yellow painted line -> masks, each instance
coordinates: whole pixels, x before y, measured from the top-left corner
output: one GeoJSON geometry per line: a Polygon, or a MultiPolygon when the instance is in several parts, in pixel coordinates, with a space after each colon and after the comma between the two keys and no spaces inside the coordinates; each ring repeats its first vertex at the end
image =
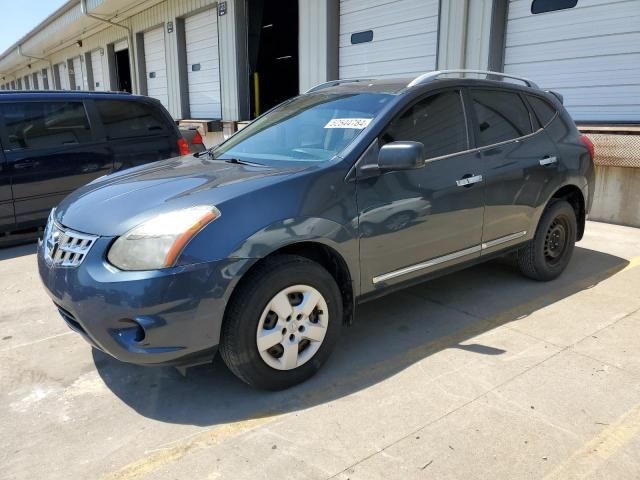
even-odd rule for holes
{"type": "Polygon", "coordinates": [[[208,448],[222,442],[227,439],[268,423],[272,421],[276,416],[268,416],[222,425],[189,437],[187,441],[181,442],[174,446],[156,451],[105,476],[103,480],[133,480],[143,478],[174,462],[178,461],[188,454],[195,451],[208,448]]]}
{"type": "Polygon", "coordinates": [[[606,427],[558,467],[544,477],[544,480],[552,480],[579,479],[586,478],[632,440],[640,431],[640,403],[619,418],[615,423],[606,427]]]}
{"type": "Polygon", "coordinates": [[[624,272],[640,266],[640,256],[631,259],[626,267],[621,270],[621,272],[624,272]]]}

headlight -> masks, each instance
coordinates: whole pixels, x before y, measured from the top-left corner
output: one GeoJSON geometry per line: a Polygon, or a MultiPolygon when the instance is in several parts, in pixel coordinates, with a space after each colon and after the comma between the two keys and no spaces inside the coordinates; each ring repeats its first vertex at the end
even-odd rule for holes
{"type": "Polygon", "coordinates": [[[161,214],[137,226],[116,240],[110,249],[108,255],[109,262],[122,270],[152,270],[166,268],[174,266],[179,256],[191,239],[209,223],[221,215],[217,208],[209,206],[196,206],[177,211],[161,214]]]}

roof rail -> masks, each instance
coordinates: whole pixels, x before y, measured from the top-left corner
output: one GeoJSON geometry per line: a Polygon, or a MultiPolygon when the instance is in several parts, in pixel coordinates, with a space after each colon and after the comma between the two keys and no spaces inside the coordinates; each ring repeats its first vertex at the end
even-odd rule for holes
{"type": "Polygon", "coordinates": [[[334,80],[318,84],[305,92],[305,94],[312,93],[316,91],[335,86],[345,83],[350,83],[367,82],[372,80],[370,79],[347,79],[345,80],[334,80]]]}
{"type": "Polygon", "coordinates": [[[448,70],[434,71],[423,74],[417,77],[406,86],[409,88],[418,85],[426,83],[431,80],[436,79],[441,76],[451,74],[484,74],[488,76],[494,76],[513,79],[521,81],[527,86],[531,88],[539,88],[537,84],[526,78],[512,75],[500,72],[480,70],[460,69],[450,69],[448,70]]]}
{"type": "Polygon", "coordinates": [[[55,94],[59,93],[78,94],[96,94],[127,95],[131,95],[131,92],[121,91],[101,91],[79,90],[20,90],[14,89],[16,90],[0,90],[0,94],[55,94]]]}

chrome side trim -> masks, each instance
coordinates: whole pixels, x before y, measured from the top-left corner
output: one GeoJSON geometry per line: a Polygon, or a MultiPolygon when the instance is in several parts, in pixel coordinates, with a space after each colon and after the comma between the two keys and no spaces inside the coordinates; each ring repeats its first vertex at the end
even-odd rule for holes
{"type": "Polygon", "coordinates": [[[391,279],[440,264],[481,251],[481,246],[478,245],[473,247],[436,258],[417,264],[394,271],[374,277],[372,280],[374,285],[391,279]]]}
{"type": "Polygon", "coordinates": [[[481,243],[482,251],[508,242],[514,240],[524,237],[527,233],[527,231],[523,231],[515,233],[502,237],[487,242],[481,243]]]}
{"type": "Polygon", "coordinates": [[[397,270],[388,273],[373,277],[372,281],[374,285],[379,283],[427,268],[475,253],[481,252],[485,250],[526,236],[527,231],[522,231],[502,237],[456,252],[420,263],[397,270]]]}

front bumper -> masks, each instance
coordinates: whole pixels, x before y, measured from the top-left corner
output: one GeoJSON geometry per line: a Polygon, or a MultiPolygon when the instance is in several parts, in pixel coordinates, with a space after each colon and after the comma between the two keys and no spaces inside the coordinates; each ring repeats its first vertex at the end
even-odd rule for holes
{"type": "Polygon", "coordinates": [[[106,261],[106,252],[113,239],[101,237],[97,240],[81,265],[74,268],[54,266],[44,259],[43,248],[39,246],[37,255],[39,274],[47,292],[70,328],[79,333],[93,346],[122,361],[138,364],[187,366],[210,360],[216,352],[225,308],[233,288],[250,263],[248,259],[231,259],[148,272],[126,272],[118,270],[106,261]]]}

